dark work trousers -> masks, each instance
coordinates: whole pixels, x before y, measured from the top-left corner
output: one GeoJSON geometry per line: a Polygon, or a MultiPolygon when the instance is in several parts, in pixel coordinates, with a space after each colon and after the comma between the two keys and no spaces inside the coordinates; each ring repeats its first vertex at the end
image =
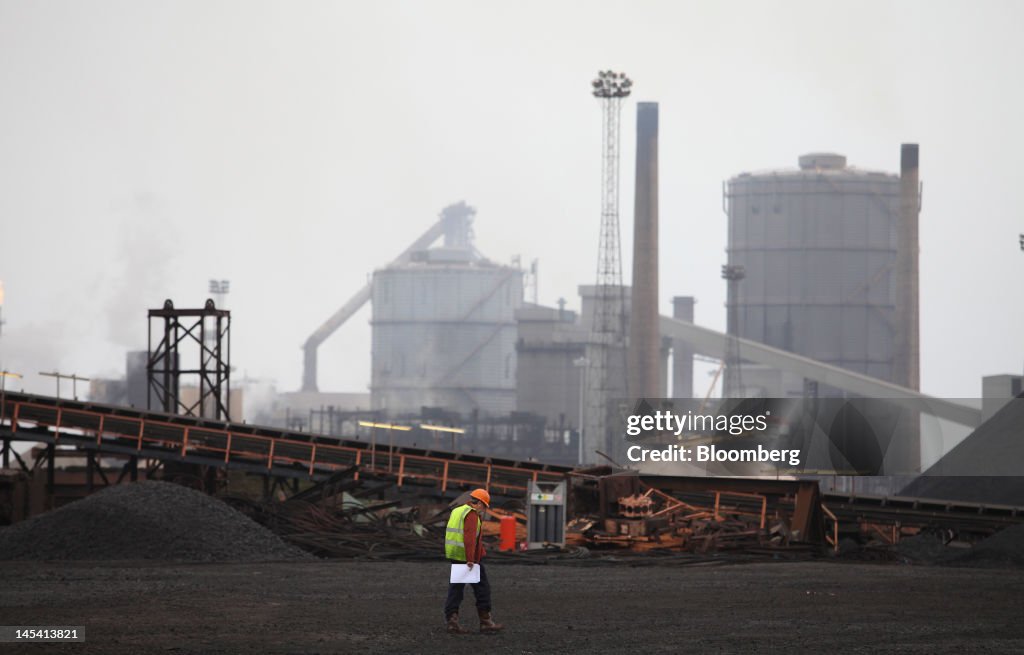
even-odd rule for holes
{"type": "MultiPolygon", "coordinates": [[[[491,611],[491,591],[485,568],[477,562],[474,566],[480,568],[480,583],[470,584],[475,597],[478,610],[491,611]]],[[[446,621],[453,614],[458,612],[464,596],[465,582],[456,584],[450,584],[444,609],[446,621]]]]}

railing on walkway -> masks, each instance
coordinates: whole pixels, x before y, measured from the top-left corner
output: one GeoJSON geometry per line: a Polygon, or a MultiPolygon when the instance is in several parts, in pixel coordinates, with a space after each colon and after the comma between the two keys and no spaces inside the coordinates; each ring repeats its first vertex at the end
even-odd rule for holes
{"type": "Polygon", "coordinates": [[[451,487],[479,485],[501,492],[525,492],[529,481],[561,480],[569,468],[526,462],[495,460],[483,456],[373,444],[351,440],[341,440],[242,424],[219,423],[200,418],[144,412],[6,392],[0,407],[0,428],[8,429],[12,438],[71,444],[92,450],[133,451],[148,458],[196,460],[229,468],[233,465],[262,468],[269,473],[313,478],[355,465],[363,473],[394,476],[399,486],[410,481],[435,482],[443,492],[451,487]]]}

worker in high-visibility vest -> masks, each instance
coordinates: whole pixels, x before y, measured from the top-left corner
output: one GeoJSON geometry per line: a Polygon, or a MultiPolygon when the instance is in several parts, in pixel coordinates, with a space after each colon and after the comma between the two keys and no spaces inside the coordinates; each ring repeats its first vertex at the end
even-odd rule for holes
{"type": "MultiPolygon", "coordinates": [[[[480,562],[485,553],[482,542],[482,529],[481,520],[490,502],[490,495],[485,489],[479,488],[472,491],[467,503],[454,509],[448,522],[445,535],[445,556],[451,563],[466,563],[470,569],[477,565],[480,570],[480,582],[471,585],[475,598],[482,633],[494,633],[500,631],[504,626],[493,621],[491,617],[491,591],[486,571],[480,562]]],[[[470,632],[459,625],[459,608],[463,599],[465,583],[450,584],[444,609],[448,632],[452,634],[465,634],[470,632]]]]}

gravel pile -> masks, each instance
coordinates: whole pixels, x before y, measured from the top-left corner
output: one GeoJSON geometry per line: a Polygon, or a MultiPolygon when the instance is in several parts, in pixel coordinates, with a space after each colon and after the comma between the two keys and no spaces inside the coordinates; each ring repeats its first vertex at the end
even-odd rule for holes
{"type": "Polygon", "coordinates": [[[946,546],[941,537],[937,534],[925,532],[915,536],[901,538],[895,549],[896,553],[903,559],[913,563],[932,564],[944,562],[961,555],[964,551],[946,546]]]}
{"type": "Polygon", "coordinates": [[[1024,524],[1019,524],[1004,529],[978,543],[974,547],[952,560],[951,564],[958,566],[989,567],[1024,567],[1024,524]]]}
{"type": "Polygon", "coordinates": [[[185,487],[164,482],[144,481],[107,488],[84,499],[0,530],[0,560],[156,560],[179,561],[257,561],[311,559],[311,555],[285,543],[271,532],[219,500],[185,487]]]}

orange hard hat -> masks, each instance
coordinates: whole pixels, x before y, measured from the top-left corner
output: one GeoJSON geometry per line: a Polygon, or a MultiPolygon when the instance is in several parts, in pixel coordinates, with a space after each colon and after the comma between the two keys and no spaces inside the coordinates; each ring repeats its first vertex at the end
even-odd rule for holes
{"type": "Polygon", "coordinates": [[[490,507],[490,494],[484,488],[479,488],[474,490],[470,494],[471,497],[484,503],[485,506],[490,507]]]}

